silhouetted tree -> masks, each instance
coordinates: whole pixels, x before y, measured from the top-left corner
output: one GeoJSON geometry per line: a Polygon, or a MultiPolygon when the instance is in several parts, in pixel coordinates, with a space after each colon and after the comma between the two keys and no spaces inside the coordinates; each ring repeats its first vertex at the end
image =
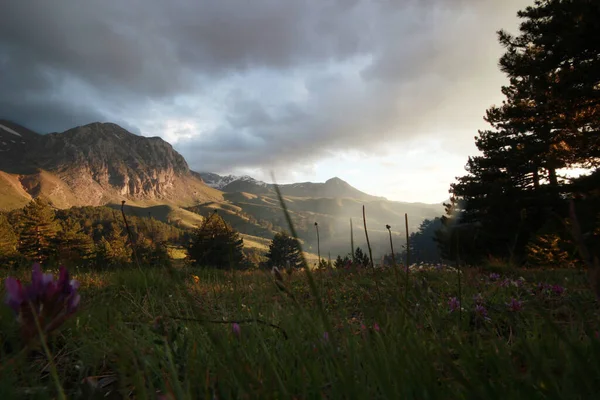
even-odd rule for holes
{"type": "Polygon", "coordinates": [[[299,243],[297,239],[284,232],[280,232],[275,235],[269,247],[269,251],[266,255],[267,259],[267,266],[270,268],[275,267],[282,268],[286,267],[295,268],[300,268],[303,266],[303,262],[299,243]]]}
{"type": "Polygon", "coordinates": [[[187,249],[188,255],[188,259],[196,266],[220,268],[220,269],[237,268],[244,266],[243,245],[243,240],[238,233],[229,226],[220,216],[215,213],[208,217],[203,225],[195,230],[187,249]]]}
{"type": "Polygon", "coordinates": [[[359,266],[367,267],[370,265],[370,261],[369,257],[366,253],[365,254],[359,246],[355,250],[354,259],[354,263],[359,266]]]}
{"type": "Polygon", "coordinates": [[[351,258],[347,255],[343,258],[339,255],[338,255],[334,263],[334,267],[337,269],[340,268],[344,268],[352,262],[351,258]]]}
{"type": "Polygon", "coordinates": [[[488,255],[519,261],[526,260],[527,246],[549,219],[556,221],[556,230],[561,226],[560,219],[566,217],[565,197],[572,193],[572,186],[558,175],[559,170],[566,167],[596,167],[600,162],[600,122],[597,116],[600,112],[600,92],[597,87],[600,80],[600,41],[589,39],[600,35],[600,2],[588,0],[541,0],[518,14],[523,20],[518,37],[499,31],[499,40],[506,49],[499,66],[509,79],[509,84],[501,89],[506,98],[500,106],[494,106],[487,110],[485,119],[493,129],[478,132],[475,143],[483,155],[469,158],[466,169],[468,173],[451,186],[451,193],[456,202],[450,206],[452,214],[448,214],[438,238],[445,256],[466,257],[477,261],[488,255]]]}

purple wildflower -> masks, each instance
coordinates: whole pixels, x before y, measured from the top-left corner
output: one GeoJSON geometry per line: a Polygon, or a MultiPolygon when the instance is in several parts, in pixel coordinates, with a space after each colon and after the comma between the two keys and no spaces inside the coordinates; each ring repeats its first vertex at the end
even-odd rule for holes
{"type": "Polygon", "coordinates": [[[541,292],[546,292],[550,290],[551,288],[551,286],[550,285],[546,283],[541,282],[539,283],[538,284],[538,290],[541,292]]]}
{"type": "Polygon", "coordinates": [[[449,309],[450,307],[450,312],[456,311],[456,310],[460,309],[460,301],[455,297],[453,297],[449,299],[448,303],[449,309]]]}
{"type": "Polygon", "coordinates": [[[487,309],[483,306],[479,304],[477,306],[476,304],[475,311],[476,315],[484,318],[487,317],[487,309]]]}
{"type": "Polygon", "coordinates": [[[510,279],[506,278],[502,280],[499,284],[501,287],[506,287],[510,286],[512,282],[511,281],[510,279]]]}
{"type": "Polygon", "coordinates": [[[483,302],[483,295],[482,297],[481,293],[476,294],[478,295],[473,296],[473,298],[474,302],[478,305],[481,305],[483,302]]]}
{"type": "Polygon", "coordinates": [[[7,292],[5,301],[8,306],[12,308],[14,312],[18,314],[21,305],[26,299],[25,293],[22,286],[20,281],[12,277],[5,278],[6,293],[7,292]]]}
{"type": "Polygon", "coordinates": [[[496,281],[500,279],[500,275],[497,273],[491,273],[489,276],[490,281],[496,281]]]}
{"type": "Polygon", "coordinates": [[[373,324],[373,328],[376,332],[380,332],[380,326],[376,323],[373,324]]]}
{"type": "Polygon", "coordinates": [[[7,293],[5,301],[8,306],[12,308],[21,326],[21,331],[25,341],[33,337],[37,334],[36,318],[45,334],[57,328],[69,317],[76,312],[80,301],[80,296],[77,292],[79,285],[77,281],[69,279],[69,275],[65,267],[60,267],[59,279],[55,281],[53,275],[49,273],[43,274],[39,263],[33,264],[31,283],[24,287],[19,280],[11,277],[5,279],[5,285],[7,293]]]}
{"type": "Polygon", "coordinates": [[[552,293],[558,295],[559,295],[563,294],[565,289],[561,286],[557,284],[556,284],[551,287],[551,289],[552,293]]]}
{"type": "Polygon", "coordinates": [[[523,303],[520,301],[514,298],[511,298],[510,302],[506,303],[506,304],[510,311],[514,312],[518,312],[522,310],[523,306],[523,303]]]}
{"type": "Polygon", "coordinates": [[[241,336],[241,328],[239,324],[240,323],[234,322],[231,327],[232,329],[233,334],[238,338],[241,336]]]}

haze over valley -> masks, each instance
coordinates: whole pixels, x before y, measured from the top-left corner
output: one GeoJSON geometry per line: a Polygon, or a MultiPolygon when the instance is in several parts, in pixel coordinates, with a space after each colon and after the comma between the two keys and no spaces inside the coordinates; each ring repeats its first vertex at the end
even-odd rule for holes
{"type": "MultiPolygon", "coordinates": [[[[4,154],[0,161],[0,210],[6,211],[22,207],[34,198],[42,197],[58,208],[107,205],[118,208],[124,199],[129,213],[140,216],[150,215],[164,222],[188,229],[199,226],[205,217],[215,210],[235,229],[244,235],[248,246],[263,249],[276,232],[289,230],[273,185],[245,176],[221,176],[213,173],[192,171],[183,157],[161,138],[148,138],[131,133],[116,124],[106,123],[95,123],[70,129],[64,132],[41,135],[8,120],[0,120],[0,150],[4,154]]],[[[362,205],[366,206],[368,222],[375,256],[380,258],[388,249],[386,224],[394,225],[396,235],[400,239],[404,230],[404,213],[409,213],[410,232],[416,231],[423,220],[438,217],[443,213],[443,205],[437,204],[395,202],[359,191],[340,178],[334,177],[323,183],[306,182],[279,185],[300,237],[305,242],[306,251],[317,253],[315,223],[319,223],[322,257],[350,253],[350,219],[354,220],[355,245],[366,248],[362,216],[362,205]]]]}

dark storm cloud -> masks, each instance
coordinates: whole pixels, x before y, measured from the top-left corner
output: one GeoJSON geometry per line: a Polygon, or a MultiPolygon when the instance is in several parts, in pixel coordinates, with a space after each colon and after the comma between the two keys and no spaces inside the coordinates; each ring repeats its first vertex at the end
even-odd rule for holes
{"type": "Polygon", "coordinates": [[[98,120],[116,122],[147,135],[165,135],[166,119],[206,123],[198,109],[210,106],[217,110],[210,128],[174,130],[173,137],[185,133],[176,144],[194,168],[205,170],[232,167],[273,167],[279,164],[314,159],[340,149],[374,149],[388,142],[405,140],[437,131],[444,126],[460,128],[466,119],[480,120],[485,104],[474,105],[489,100],[489,87],[498,87],[490,73],[496,66],[495,30],[513,26],[515,12],[530,2],[518,0],[386,0],[210,1],[108,0],[102,1],[24,0],[2,2],[0,19],[0,115],[42,132],[59,131],[98,120]],[[269,79],[292,82],[303,90],[297,97],[275,90],[269,79]],[[238,82],[241,86],[213,103],[210,93],[228,82],[238,82]],[[244,79],[262,71],[260,80],[244,79]]]}

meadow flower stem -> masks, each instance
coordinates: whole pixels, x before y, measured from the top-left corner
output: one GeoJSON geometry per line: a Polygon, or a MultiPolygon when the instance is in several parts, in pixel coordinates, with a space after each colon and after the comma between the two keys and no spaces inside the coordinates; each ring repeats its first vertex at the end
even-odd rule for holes
{"type": "Polygon", "coordinates": [[[391,226],[390,225],[386,225],[389,234],[391,253],[393,266],[399,290],[401,290],[400,287],[400,279],[398,271],[398,266],[396,262],[393,245],[391,230],[391,226]]]}
{"type": "Polygon", "coordinates": [[[318,252],[318,265],[320,266],[321,261],[320,248],[320,238],[319,233],[318,224],[316,221],[314,224],[316,231],[317,238],[318,252]]]}
{"type": "Polygon", "coordinates": [[[351,255],[352,261],[354,264],[355,260],[354,239],[353,236],[353,229],[352,218],[350,218],[350,232],[351,250],[351,255]]]}
{"type": "Polygon", "coordinates": [[[59,399],[63,400],[67,399],[61,384],[54,361],[53,357],[47,345],[45,337],[38,319],[38,316],[32,303],[29,302],[31,309],[33,317],[39,336],[41,343],[50,366],[50,372],[54,381],[58,394],[59,399]]]}
{"type": "Polygon", "coordinates": [[[367,227],[366,218],[365,206],[363,204],[363,218],[365,233],[368,248],[371,267],[372,268],[378,299],[381,300],[381,297],[377,278],[375,275],[375,269],[372,255],[372,251],[368,235],[367,227]]]}
{"type": "Polygon", "coordinates": [[[405,220],[406,242],[406,280],[405,285],[406,283],[405,292],[405,300],[406,302],[408,298],[409,280],[410,256],[409,238],[408,217],[406,212],[405,215],[405,220]]]}
{"type": "Polygon", "coordinates": [[[374,270],[373,256],[372,258],[372,251],[368,235],[366,220],[366,216],[365,207],[363,204],[363,218],[365,233],[367,243],[369,254],[371,266],[374,270]]]}

